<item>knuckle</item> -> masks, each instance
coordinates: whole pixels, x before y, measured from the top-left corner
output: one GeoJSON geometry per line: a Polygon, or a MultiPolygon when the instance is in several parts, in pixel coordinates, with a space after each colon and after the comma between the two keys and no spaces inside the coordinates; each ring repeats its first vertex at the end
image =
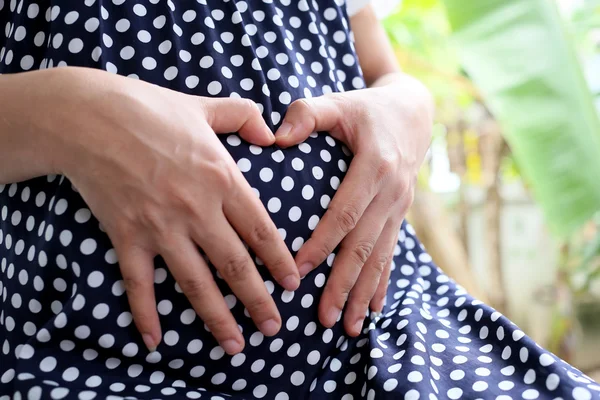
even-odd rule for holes
{"type": "Polygon", "coordinates": [[[142,309],[138,308],[132,308],[131,311],[132,317],[135,322],[136,326],[140,327],[143,329],[148,326],[152,324],[156,311],[152,313],[144,309],[142,309]]]}
{"type": "Polygon", "coordinates": [[[340,308],[342,308],[347,299],[355,284],[355,282],[351,277],[345,276],[337,280],[335,284],[331,285],[329,289],[335,304],[340,308]]]}
{"type": "Polygon", "coordinates": [[[241,280],[248,274],[249,270],[249,266],[248,259],[245,255],[241,254],[234,254],[229,256],[221,266],[221,272],[226,279],[236,281],[241,280]]]}
{"type": "MultiPolygon", "coordinates": [[[[312,260],[314,260],[320,264],[324,260],[333,252],[333,247],[328,240],[327,242],[321,243],[317,246],[312,246],[309,253],[312,260]]],[[[310,242],[311,238],[307,243],[316,244],[310,242]]]]}
{"type": "Polygon", "coordinates": [[[115,222],[114,226],[108,227],[107,231],[113,242],[114,243],[120,243],[123,249],[132,243],[135,242],[135,238],[139,237],[136,233],[136,228],[132,218],[129,216],[125,216],[124,218],[120,218],[115,222]]]}
{"type": "Polygon", "coordinates": [[[245,111],[245,114],[250,118],[254,117],[259,116],[261,115],[260,111],[257,105],[253,100],[245,98],[243,98],[238,100],[240,103],[240,108],[245,111]]]}
{"type": "Polygon", "coordinates": [[[202,297],[209,289],[209,283],[204,280],[196,278],[186,278],[178,281],[179,285],[190,301],[195,301],[202,297]]]}
{"type": "Polygon", "coordinates": [[[246,301],[245,305],[251,315],[257,313],[273,315],[264,319],[272,319],[270,318],[277,319],[276,314],[272,308],[273,302],[270,296],[264,295],[266,296],[256,296],[250,300],[246,301]]]}
{"type": "Polygon", "coordinates": [[[354,282],[350,279],[344,279],[340,285],[338,289],[339,298],[341,302],[341,307],[345,303],[348,298],[350,293],[354,286],[355,282],[354,282]]]}
{"type": "Polygon", "coordinates": [[[353,246],[352,251],[355,259],[359,262],[361,266],[365,264],[369,258],[372,252],[374,245],[371,241],[360,241],[353,246]]]}
{"type": "Polygon", "coordinates": [[[226,192],[233,190],[235,187],[236,178],[238,170],[236,165],[228,161],[230,160],[215,160],[213,168],[210,172],[216,186],[226,192]]]}
{"type": "Polygon", "coordinates": [[[281,274],[286,271],[291,269],[289,264],[285,259],[281,258],[277,258],[274,260],[269,262],[267,266],[268,266],[269,270],[275,275],[276,274],[281,274]]]}
{"type": "Polygon", "coordinates": [[[307,113],[311,113],[313,109],[312,103],[308,100],[306,99],[298,99],[291,104],[290,109],[294,112],[296,112],[302,114],[307,113]]]}
{"type": "Polygon", "coordinates": [[[371,266],[377,273],[380,277],[386,269],[390,266],[390,256],[387,256],[381,255],[376,257],[371,266]]]}
{"type": "Polygon", "coordinates": [[[250,243],[257,246],[261,247],[272,244],[277,240],[276,233],[267,222],[261,220],[255,224],[252,228],[250,232],[250,243]]]}
{"type": "Polygon", "coordinates": [[[123,282],[126,292],[130,295],[139,296],[139,292],[141,292],[145,290],[149,290],[150,286],[148,283],[143,280],[136,277],[127,276],[123,276],[123,282]]]}
{"type": "Polygon", "coordinates": [[[364,292],[356,293],[356,295],[353,291],[351,300],[352,308],[358,313],[364,315],[372,299],[368,292],[364,292]]]}
{"type": "Polygon", "coordinates": [[[138,210],[138,221],[143,228],[151,232],[163,232],[165,229],[165,222],[162,216],[160,208],[152,204],[146,204],[140,206],[138,210]]]}
{"type": "Polygon", "coordinates": [[[412,202],[412,199],[414,195],[413,186],[405,175],[401,175],[395,179],[393,186],[390,191],[391,195],[391,199],[394,203],[400,201],[406,202],[409,206],[412,202]]]}
{"type": "MultiPolygon", "coordinates": [[[[356,225],[360,217],[360,214],[356,207],[350,204],[344,204],[346,205],[339,207],[341,208],[334,207],[334,214],[336,222],[343,234],[349,233],[356,225]]],[[[331,205],[330,208],[331,211],[331,205]]]]}
{"type": "Polygon", "coordinates": [[[381,157],[375,166],[375,174],[377,181],[381,181],[387,178],[395,171],[396,167],[396,162],[392,158],[386,157],[381,157]]]}
{"type": "Polygon", "coordinates": [[[231,330],[231,325],[228,318],[224,315],[215,314],[202,318],[204,322],[209,328],[213,334],[218,335],[222,335],[226,334],[228,330],[231,330]]]}
{"type": "Polygon", "coordinates": [[[394,203],[395,203],[401,200],[405,195],[405,194],[404,190],[398,187],[396,187],[392,189],[390,193],[390,200],[394,203]]]}

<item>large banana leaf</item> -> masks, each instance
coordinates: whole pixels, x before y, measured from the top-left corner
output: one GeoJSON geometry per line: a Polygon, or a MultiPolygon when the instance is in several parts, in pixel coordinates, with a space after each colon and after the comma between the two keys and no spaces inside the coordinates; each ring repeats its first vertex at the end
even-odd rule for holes
{"type": "Polygon", "coordinates": [[[444,0],[463,67],[478,87],[491,110],[500,123],[522,172],[531,188],[535,197],[545,212],[552,230],[562,236],[571,232],[600,209],[600,122],[569,37],[565,31],[554,1],[550,0],[444,0]]]}

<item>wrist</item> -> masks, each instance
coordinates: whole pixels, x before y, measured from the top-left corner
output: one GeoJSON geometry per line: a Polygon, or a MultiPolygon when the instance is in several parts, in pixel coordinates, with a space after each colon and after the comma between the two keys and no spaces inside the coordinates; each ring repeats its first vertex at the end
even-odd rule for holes
{"type": "Polygon", "coordinates": [[[80,160],[84,158],[91,131],[93,107],[85,106],[102,94],[98,90],[110,85],[112,74],[93,69],[70,67],[62,67],[7,76],[6,82],[7,94],[5,100],[7,104],[9,124],[14,131],[19,133],[21,145],[15,148],[22,160],[35,160],[31,167],[33,176],[49,174],[60,174],[69,176],[68,172],[76,171],[80,160]]]}
{"type": "Polygon", "coordinates": [[[381,76],[373,83],[372,87],[385,88],[391,92],[394,96],[406,99],[408,101],[403,101],[404,105],[410,105],[418,109],[427,114],[432,122],[435,108],[435,103],[432,95],[428,88],[419,80],[412,76],[402,72],[395,72],[387,74],[381,76]]]}

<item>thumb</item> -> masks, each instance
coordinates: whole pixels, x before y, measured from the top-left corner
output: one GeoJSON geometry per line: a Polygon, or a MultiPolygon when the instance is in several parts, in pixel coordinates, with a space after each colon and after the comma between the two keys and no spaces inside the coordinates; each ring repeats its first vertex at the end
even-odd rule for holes
{"type": "Polygon", "coordinates": [[[265,122],[258,106],[254,101],[248,99],[234,98],[202,98],[207,122],[216,134],[238,132],[243,139],[253,144],[260,146],[268,146],[273,144],[275,140],[273,134],[265,122]]]}
{"type": "Polygon", "coordinates": [[[280,147],[288,147],[303,142],[312,132],[319,131],[325,131],[330,132],[336,130],[340,123],[342,114],[339,102],[334,101],[331,96],[320,96],[320,97],[300,99],[295,101],[289,106],[284,119],[281,125],[275,134],[276,142],[280,147]]]}

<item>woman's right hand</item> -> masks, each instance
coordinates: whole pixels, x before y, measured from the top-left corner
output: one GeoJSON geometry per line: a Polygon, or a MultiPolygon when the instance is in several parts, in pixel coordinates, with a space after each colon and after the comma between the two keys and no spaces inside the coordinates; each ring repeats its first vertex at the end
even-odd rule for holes
{"type": "Polygon", "coordinates": [[[54,107],[50,107],[51,122],[44,127],[53,138],[53,161],[56,172],[67,176],[80,193],[109,236],[116,250],[133,317],[147,347],[152,350],[160,343],[161,333],[153,288],[154,272],[153,260],[156,255],[162,256],[174,277],[196,311],[228,354],[235,354],[243,349],[244,339],[197,246],[201,247],[238,298],[243,302],[260,331],[268,336],[276,334],[281,327],[281,317],[239,235],[263,261],[276,280],[287,290],[295,290],[301,282],[294,261],[266,210],[215,133],[239,132],[242,137],[255,144],[271,145],[274,139],[256,104],[250,100],[229,98],[205,98],[183,94],[143,82],[89,69],[65,68],[61,76],[56,70],[52,82],[54,107]]]}

